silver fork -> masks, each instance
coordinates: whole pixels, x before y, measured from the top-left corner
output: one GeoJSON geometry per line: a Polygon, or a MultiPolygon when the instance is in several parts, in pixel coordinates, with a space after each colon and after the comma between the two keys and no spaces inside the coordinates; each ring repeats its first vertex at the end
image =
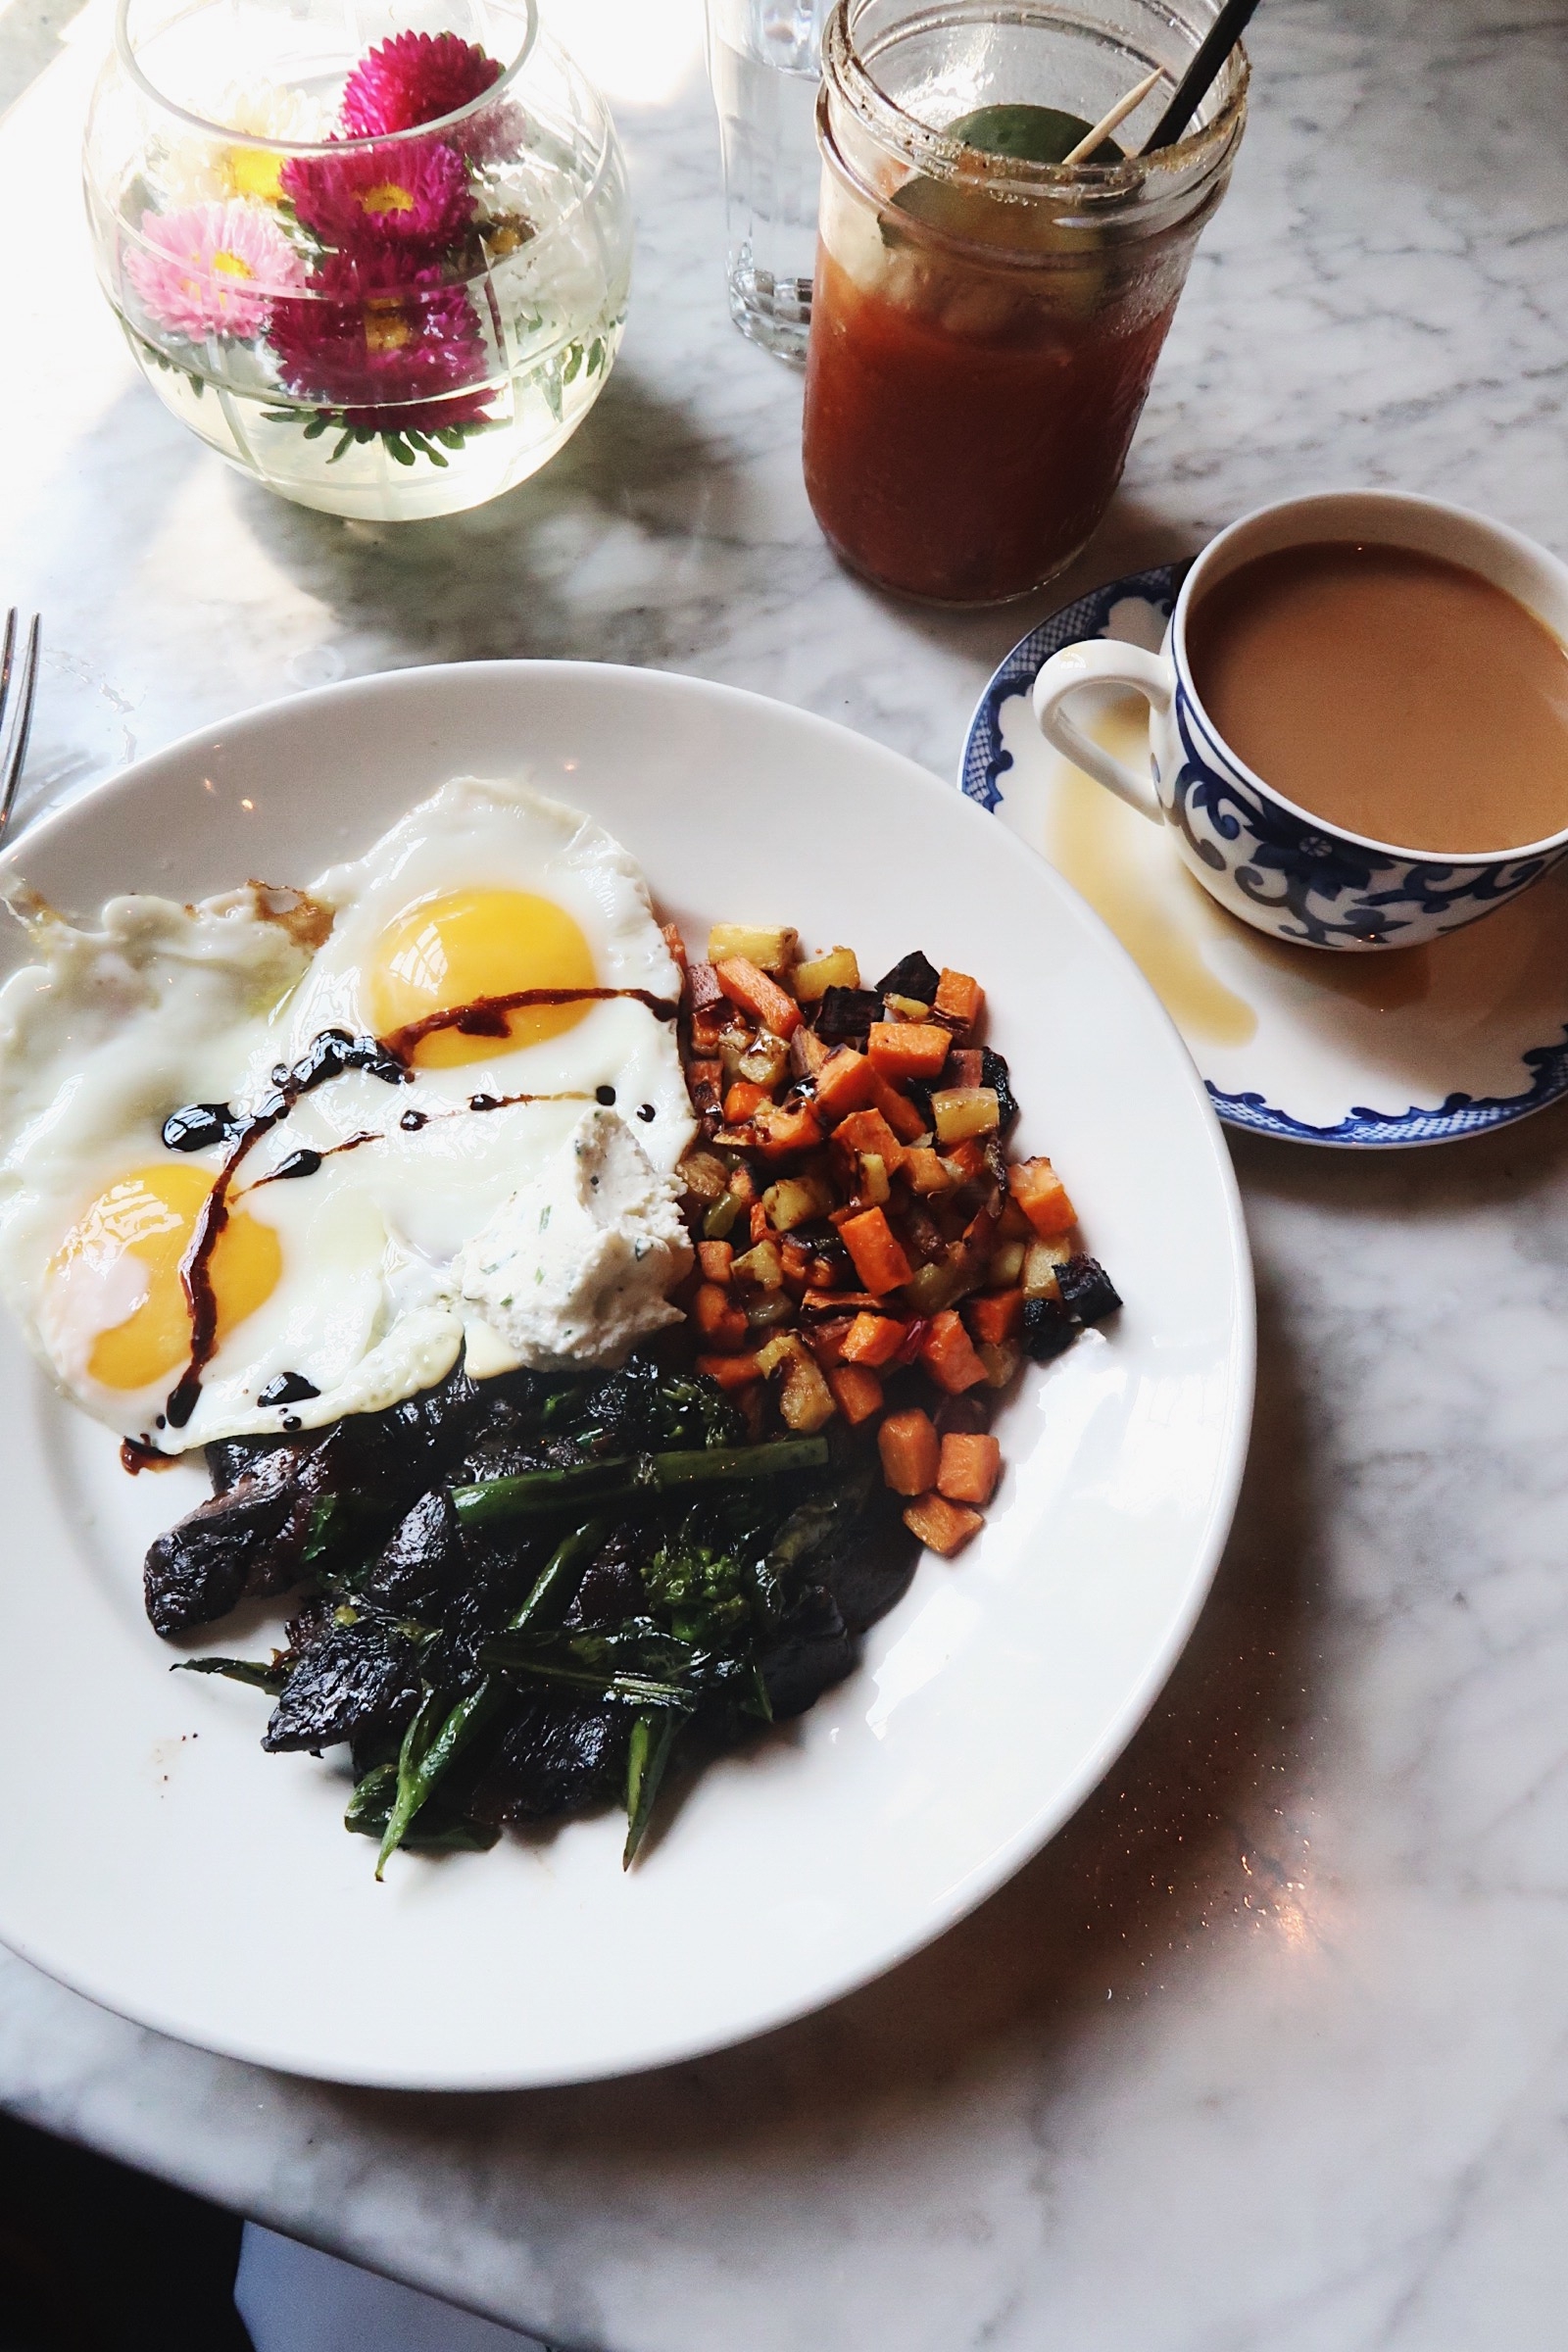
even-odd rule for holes
{"type": "Polygon", "coordinates": [[[21,614],[15,607],[8,612],[0,654],[0,838],[8,828],[26,755],[39,662],[40,620],[37,614],[32,617],[19,663],[16,656],[21,614]]]}

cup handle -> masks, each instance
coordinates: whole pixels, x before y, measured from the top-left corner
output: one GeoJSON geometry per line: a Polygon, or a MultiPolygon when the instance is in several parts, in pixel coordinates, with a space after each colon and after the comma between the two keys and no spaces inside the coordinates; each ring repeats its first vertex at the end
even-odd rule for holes
{"type": "Polygon", "coordinates": [[[1162,823],[1163,813],[1150,774],[1141,774],[1092,741],[1069,717],[1066,706],[1075,693],[1090,685],[1112,684],[1140,693],[1156,712],[1168,711],[1175,694],[1174,668],[1166,657],[1130,644],[1100,638],[1066,647],[1049,659],[1038,673],[1031,700],[1035,717],[1048,741],[1063,757],[1148,818],[1162,823]]]}

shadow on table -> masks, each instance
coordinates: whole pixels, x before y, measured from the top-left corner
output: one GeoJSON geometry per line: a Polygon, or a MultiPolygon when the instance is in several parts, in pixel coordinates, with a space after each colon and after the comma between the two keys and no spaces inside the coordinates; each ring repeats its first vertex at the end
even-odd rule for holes
{"type": "Polygon", "coordinates": [[[744,547],[750,534],[742,471],[682,406],[663,400],[624,362],[573,438],[541,473],[485,506],[441,518],[386,524],[351,521],[297,507],[243,479],[230,485],[247,524],[270,558],[348,630],[370,628],[393,637],[410,662],[514,658],[563,658],[666,663],[712,634],[694,618],[693,604],[719,600],[724,582],[713,566],[713,548],[744,547]],[[695,575],[693,550],[704,549],[703,576],[695,575]]]}

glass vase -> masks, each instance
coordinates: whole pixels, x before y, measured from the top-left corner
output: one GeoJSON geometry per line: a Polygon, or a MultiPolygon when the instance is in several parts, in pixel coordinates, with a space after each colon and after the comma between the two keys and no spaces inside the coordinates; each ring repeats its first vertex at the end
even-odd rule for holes
{"type": "Polygon", "coordinates": [[[341,515],[381,521],[433,516],[481,504],[533,474],[568,439],[603,389],[624,329],[632,221],[621,155],[605,103],[537,23],[533,0],[437,0],[430,8],[333,7],[304,0],[121,0],[114,51],[97,84],[85,135],[84,187],[99,274],[140,368],[167,407],[222,457],[294,502],[341,515]]]}

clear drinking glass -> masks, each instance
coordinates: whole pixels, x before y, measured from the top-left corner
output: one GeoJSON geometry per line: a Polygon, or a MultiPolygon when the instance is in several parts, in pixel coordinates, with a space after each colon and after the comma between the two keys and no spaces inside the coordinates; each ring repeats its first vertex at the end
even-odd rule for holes
{"type": "Polygon", "coordinates": [[[95,91],[83,151],[87,205],[100,279],[148,382],[176,416],[227,460],[294,502],[342,515],[381,521],[433,516],[475,506],[533,474],[569,437],[601,392],[622,336],[630,267],[631,212],[619,148],[604,102],[539,27],[529,0],[121,0],[115,49],[95,91]]]}
{"type": "Polygon", "coordinates": [[[743,333],[782,357],[804,359],[809,323],[820,170],[815,133],[821,30],[831,0],[708,0],[709,65],[720,128],[727,225],[727,279],[731,316],[743,333]]]}

